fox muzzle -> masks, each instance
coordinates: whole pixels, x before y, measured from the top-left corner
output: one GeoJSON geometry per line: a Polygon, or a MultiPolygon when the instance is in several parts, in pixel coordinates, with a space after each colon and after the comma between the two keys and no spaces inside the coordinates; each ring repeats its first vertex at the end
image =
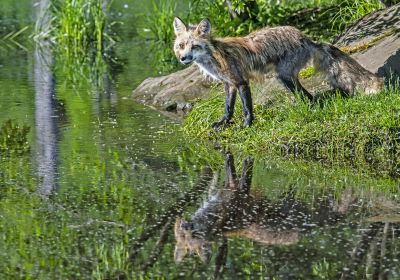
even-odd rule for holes
{"type": "Polygon", "coordinates": [[[186,56],[182,56],[180,59],[181,63],[186,64],[184,65],[191,63],[193,61],[193,57],[192,55],[188,55],[186,56]]]}

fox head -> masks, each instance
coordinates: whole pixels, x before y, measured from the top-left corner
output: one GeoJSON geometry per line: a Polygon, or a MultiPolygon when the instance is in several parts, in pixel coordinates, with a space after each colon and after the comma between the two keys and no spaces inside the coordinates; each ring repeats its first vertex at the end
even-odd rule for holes
{"type": "Polygon", "coordinates": [[[207,55],[207,46],[211,36],[211,25],[208,19],[204,19],[197,25],[186,25],[182,20],[175,16],[173,24],[174,30],[176,37],[174,45],[174,51],[176,56],[182,64],[188,64],[194,61],[199,60],[203,56],[207,55]]]}
{"type": "Polygon", "coordinates": [[[180,263],[187,255],[188,253],[192,254],[193,253],[199,256],[203,263],[209,263],[211,256],[212,247],[211,242],[207,241],[202,234],[196,231],[193,223],[182,220],[178,216],[175,223],[174,230],[176,242],[174,254],[174,258],[176,263],[180,263]]]}

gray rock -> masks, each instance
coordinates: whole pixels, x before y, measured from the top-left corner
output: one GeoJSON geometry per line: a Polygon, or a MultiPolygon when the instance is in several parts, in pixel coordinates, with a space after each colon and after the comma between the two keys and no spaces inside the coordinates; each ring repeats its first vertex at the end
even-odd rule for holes
{"type": "Polygon", "coordinates": [[[141,83],[132,93],[132,98],[137,101],[144,104],[169,111],[191,109],[191,101],[208,96],[212,82],[203,76],[195,65],[193,65],[185,69],[162,77],[148,78],[141,83]]]}
{"type": "Polygon", "coordinates": [[[400,28],[400,3],[389,8],[376,11],[367,15],[356,22],[347,28],[334,42],[335,45],[340,46],[354,47],[361,44],[369,42],[378,37],[382,35],[387,31],[393,28],[400,28]]]}
{"type": "Polygon", "coordinates": [[[352,55],[361,65],[372,72],[377,74],[382,77],[384,76],[389,77],[392,73],[400,77],[400,3],[386,9],[380,10],[365,16],[346,30],[334,43],[340,47],[356,48],[365,44],[371,44],[371,47],[363,51],[358,52],[352,55]]]}
{"type": "MultiPolygon", "coordinates": [[[[356,49],[358,46],[368,44],[372,46],[364,50],[352,54],[352,57],[356,59],[363,67],[380,76],[389,76],[393,73],[400,77],[400,3],[386,9],[377,11],[366,16],[351,26],[334,41],[335,45],[352,49],[356,49]]],[[[199,99],[208,97],[212,86],[216,84],[204,78],[196,66],[193,65],[185,69],[166,76],[146,79],[140,86],[133,91],[132,98],[141,103],[164,110],[171,111],[187,111],[191,109],[192,103],[199,99]]],[[[273,99],[277,92],[286,91],[273,75],[266,78],[262,83],[253,83],[253,98],[255,103],[262,104],[269,102],[273,99]]],[[[317,75],[301,81],[305,87],[314,93],[329,90],[328,86],[320,76],[317,75]]],[[[223,90],[221,86],[221,94],[223,90]]]]}

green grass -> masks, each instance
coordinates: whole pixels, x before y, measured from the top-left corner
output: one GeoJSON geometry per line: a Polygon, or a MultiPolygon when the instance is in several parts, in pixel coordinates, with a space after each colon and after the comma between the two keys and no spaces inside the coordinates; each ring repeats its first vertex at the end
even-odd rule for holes
{"type": "Polygon", "coordinates": [[[147,25],[150,29],[151,37],[154,42],[152,45],[152,50],[154,53],[154,60],[156,63],[158,70],[162,72],[168,72],[179,67],[178,62],[174,55],[172,45],[174,34],[172,24],[174,18],[177,14],[177,3],[173,1],[161,0],[151,0],[152,7],[152,11],[146,18],[147,25]]]}
{"type": "MultiPolygon", "coordinates": [[[[396,167],[400,136],[400,89],[392,87],[375,96],[357,96],[349,98],[344,98],[340,96],[333,96],[321,103],[311,106],[297,98],[293,103],[288,97],[264,106],[255,106],[255,121],[253,127],[246,129],[242,128],[243,119],[240,108],[237,108],[233,122],[228,128],[222,131],[214,131],[209,127],[223,115],[224,99],[222,94],[215,95],[211,98],[196,105],[185,121],[182,129],[189,139],[213,140],[223,146],[228,145],[253,153],[288,155],[310,159],[329,161],[346,161],[359,164],[365,163],[390,173],[397,173],[396,167]]],[[[237,107],[241,107],[240,103],[237,107]]]]}
{"type": "Polygon", "coordinates": [[[337,2],[340,8],[338,12],[334,16],[332,19],[332,28],[335,29],[342,30],[352,23],[372,12],[383,8],[382,2],[378,0],[343,0],[337,2]]]}
{"type": "Polygon", "coordinates": [[[27,154],[30,150],[30,146],[28,142],[28,134],[31,128],[25,125],[21,126],[14,121],[10,119],[3,123],[0,129],[0,154],[9,154],[13,153],[20,154],[27,154]]]}
{"type": "Polygon", "coordinates": [[[55,5],[53,7],[53,12],[55,15],[55,25],[56,29],[54,35],[58,44],[65,47],[72,47],[73,52],[85,51],[80,48],[94,47],[100,51],[104,48],[103,47],[106,25],[106,14],[107,10],[102,7],[104,1],[96,0],[85,1],[83,0],[65,0],[60,3],[59,6],[55,5]]]}
{"type": "Polygon", "coordinates": [[[99,0],[92,0],[88,1],[80,0],[65,0],[58,4],[53,6],[53,13],[55,17],[53,36],[56,43],[56,51],[58,56],[63,62],[64,67],[63,72],[72,80],[75,85],[80,76],[97,84],[106,71],[105,62],[103,58],[103,54],[108,44],[114,41],[107,35],[107,8],[103,9],[103,1],[99,0]]]}
{"type": "Polygon", "coordinates": [[[58,65],[61,65],[62,75],[67,77],[74,86],[83,80],[97,85],[106,72],[106,54],[115,41],[108,33],[112,23],[107,20],[111,2],[107,6],[103,6],[103,0],[58,0],[50,3],[42,12],[42,17],[37,21],[33,38],[40,45],[44,45],[49,44],[58,61],[58,65]]]}

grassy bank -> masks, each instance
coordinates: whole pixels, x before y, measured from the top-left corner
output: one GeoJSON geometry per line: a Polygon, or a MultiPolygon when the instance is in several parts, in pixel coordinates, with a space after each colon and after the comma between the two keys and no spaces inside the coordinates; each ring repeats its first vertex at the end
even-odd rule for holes
{"type": "Polygon", "coordinates": [[[383,170],[391,175],[398,175],[397,165],[399,164],[398,153],[400,146],[400,87],[392,87],[375,96],[359,96],[348,98],[334,96],[316,105],[311,106],[299,99],[291,100],[288,93],[278,100],[263,106],[255,106],[255,123],[250,129],[242,129],[242,117],[240,104],[237,105],[235,116],[231,125],[225,130],[216,132],[209,127],[223,115],[224,99],[223,94],[216,94],[211,98],[196,105],[193,110],[184,122],[183,129],[188,138],[198,140],[210,140],[223,145],[229,145],[251,153],[259,153],[291,156],[317,160],[332,161],[346,161],[352,164],[367,164],[377,170],[383,170]]]}

